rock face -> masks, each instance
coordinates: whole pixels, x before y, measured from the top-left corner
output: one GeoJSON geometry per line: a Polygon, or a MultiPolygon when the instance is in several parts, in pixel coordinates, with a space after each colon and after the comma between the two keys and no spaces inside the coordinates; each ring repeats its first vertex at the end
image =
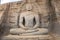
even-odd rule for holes
{"type": "Polygon", "coordinates": [[[58,1],[54,0],[51,1],[47,0],[25,0],[21,2],[10,3],[8,4],[0,5],[0,16],[1,14],[0,19],[0,24],[1,28],[0,26],[1,31],[0,29],[1,33],[0,31],[1,37],[0,36],[1,40],[53,40],[51,39],[49,34],[54,32],[55,34],[55,32],[59,34],[60,33],[59,30],[59,25],[60,27],[59,23],[60,19],[59,21],[59,12],[60,14],[59,9],[59,0],[58,1]],[[57,30],[58,28],[58,32],[57,30]]]}

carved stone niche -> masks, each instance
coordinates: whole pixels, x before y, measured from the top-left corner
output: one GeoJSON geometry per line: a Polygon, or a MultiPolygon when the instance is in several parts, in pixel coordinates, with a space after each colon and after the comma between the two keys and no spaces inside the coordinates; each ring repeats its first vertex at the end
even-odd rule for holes
{"type": "MultiPolygon", "coordinates": [[[[2,40],[51,40],[51,38],[49,34],[48,33],[48,27],[41,27],[41,26],[42,21],[41,23],[41,18],[40,14],[41,16],[40,11],[40,7],[36,1],[37,0],[26,0],[26,2],[21,4],[20,7],[21,5],[21,9],[18,11],[21,13],[12,13],[12,15],[9,15],[9,18],[8,23],[11,28],[10,31],[9,35],[5,36],[2,37],[2,40]],[[16,15],[15,16],[15,14],[16,14],[16,15]]],[[[43,23],[44,23],[44,22],[43,21],[43,23]]],[[[48,22],[47,21],[47,23],[48,23],[48,22]]],[[[43,25],[44,24],[42,24],[42,25],[43,25]]]]}

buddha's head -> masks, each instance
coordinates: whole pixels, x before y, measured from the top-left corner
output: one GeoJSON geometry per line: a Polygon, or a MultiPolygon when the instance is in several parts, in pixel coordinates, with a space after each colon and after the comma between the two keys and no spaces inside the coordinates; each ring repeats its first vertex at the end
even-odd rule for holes
{"type": "Polygon", "coordinates": [[[32,4],[26,4],[26,9],[27,11],[31,11],[33,9],[32,4]]]}
{"type": "Polygon", "coordinates": [[[29,3],[36,2],[36,0],[25,0],[29,3]]]}

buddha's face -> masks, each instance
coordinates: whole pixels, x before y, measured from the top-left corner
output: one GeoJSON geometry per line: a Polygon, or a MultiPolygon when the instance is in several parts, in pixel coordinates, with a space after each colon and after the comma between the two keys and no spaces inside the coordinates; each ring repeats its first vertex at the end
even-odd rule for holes
{"type": "Polygon", "coordinates": [[[31,11],[32,9],[32,5],[30,4],[26,4],[26,9],[27,11],[31,11]]]}

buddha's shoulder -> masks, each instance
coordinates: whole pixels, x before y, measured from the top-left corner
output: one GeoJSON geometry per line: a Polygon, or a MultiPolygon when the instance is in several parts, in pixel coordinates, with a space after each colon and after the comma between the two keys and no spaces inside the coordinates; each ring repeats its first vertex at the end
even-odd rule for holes
{"type": "Polygon", "coordinates": [[[24,11],[26,12],[21,12],[21,14],[19,15],[23,16],[27,16],[31,15],[35,16],[39,14],[38,13],[30,11],[24,11]]]}

